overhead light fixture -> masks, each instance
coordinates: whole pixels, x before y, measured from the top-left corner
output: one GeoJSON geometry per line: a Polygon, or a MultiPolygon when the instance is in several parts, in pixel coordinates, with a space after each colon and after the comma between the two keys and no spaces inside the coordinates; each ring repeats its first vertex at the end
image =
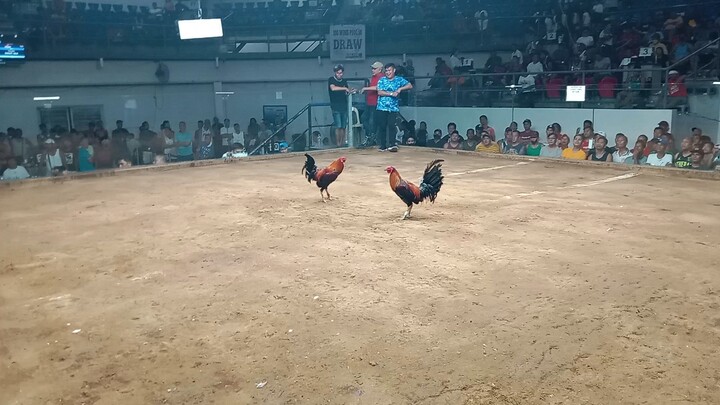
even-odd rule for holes
{"type": "Polygon", "coordinates": [[[183,20],[178,20],[178,26],[180,38],[182,40],[210,38],[223,37],[222,19],[217,18],[215,19],[205,19],[183,20]]]}
{"type": "Polygon", "coordinates": [[[56,101],[60,99],[60,97],[58,96],[44,96],[40,97],[33,97],[33,100],[36,101],[56,101]]]}
{"type": "Polygon", "coordinates": [[[711,84],[716,85],[720,85],[720,81],[715,81],[711,84]]]}
{"type": "Polygon", "coordinates": [[[236,93],[232,91],[216,91],[215,94],[217,95],[224,96],[228,96],[233,95],[236,93]]]}

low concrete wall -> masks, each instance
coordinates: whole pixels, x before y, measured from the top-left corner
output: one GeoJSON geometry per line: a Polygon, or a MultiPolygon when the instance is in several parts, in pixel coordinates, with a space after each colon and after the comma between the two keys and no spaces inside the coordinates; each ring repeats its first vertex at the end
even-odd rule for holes
{"type": "MultiPolygon", "coordinates": [[[[664,167],[658,167],[635,165],[627,165],[614,163],[531,157],[525,156],[482,153],[476,152],[403,146],[402,150],[413,151],[420,151],[451,155],[460,155],[500,160],[541,162],[545,164],[564,165],[569,165],[594,168],[603,167],[609,170],[628,172],[664,177],[678,177],[713,180],[720,180],[720,171],[702,171],[664,167]]],[[[49,184],[63,183],[68,181],[89,178],[94,178],[133,174],[151,171],[166,171],[197,167],[206,167],[222,165],[279,159],[295,158],[302,156],[305,152],[289,153],[257,156],[228,160],[216,159],[158,165],[138,166],[122,169],[99,170],[85,173],[78,173],[74,172],[63,176],[35,178],[16,181],[0,181],[0,190],[7,190],[12,188],[31,187],[49,184]]],[[[312,151],[312,155],[338,155],[344,152],[363,151],[359,149],[341,148],[316,151],[312,151]]]]}

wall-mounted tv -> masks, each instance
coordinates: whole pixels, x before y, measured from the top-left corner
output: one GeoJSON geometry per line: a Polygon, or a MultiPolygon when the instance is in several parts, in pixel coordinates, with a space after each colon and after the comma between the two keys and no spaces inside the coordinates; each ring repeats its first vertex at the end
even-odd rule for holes
{"type": "Polygon", "coordinates": [[[9,43],[0,41],[0,64],[4,64],[21,63],[25,61],[26,58],[25,47],[26,46],[15,43],[9,43]]]}

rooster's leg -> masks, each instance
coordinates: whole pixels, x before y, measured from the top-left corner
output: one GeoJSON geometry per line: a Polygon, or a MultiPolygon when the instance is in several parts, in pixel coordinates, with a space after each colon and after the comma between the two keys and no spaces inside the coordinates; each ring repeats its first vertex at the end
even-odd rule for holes
{"type": "Polygon", "coordinates": [[[333,200],[332,199],[330,195],[328,190],[326,189],[325,191],[327,195],[327,199],[329,200],[333,200]]]}
{"type": "Polygon", "coordinates": [[[411,211],[413,207],[411,204],[407,209],[402,218],[404,220],[410,218],[411,214],[411,211]]]}
{"type": "Polygon", "coordinates": [[[327,202],[324,193],[323,195],[323,190],[320,190],[321,196],[321,198],[324,203],[327,202]]]}

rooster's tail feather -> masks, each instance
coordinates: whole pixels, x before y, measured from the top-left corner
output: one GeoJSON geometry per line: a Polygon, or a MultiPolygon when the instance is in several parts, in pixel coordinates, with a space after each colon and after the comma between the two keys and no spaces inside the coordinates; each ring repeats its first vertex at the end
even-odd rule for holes
{"type": "Polygon", "coordinates": [[[432,202],[435,200],[443,183],[443,177],[441,167],[444,160],[438,159],[429,163],[426,168],[420,186],[421,200],[428,199],[432,202]]]}
{"type": "Polygon", "coordinates": [[[317,167],[315,161],[313,157],[306,153],[306,161],[302,169],[301,168],[301,173],[304,174],[308,181],[309,182],[315,179],[317,172],[317,167]]]}

